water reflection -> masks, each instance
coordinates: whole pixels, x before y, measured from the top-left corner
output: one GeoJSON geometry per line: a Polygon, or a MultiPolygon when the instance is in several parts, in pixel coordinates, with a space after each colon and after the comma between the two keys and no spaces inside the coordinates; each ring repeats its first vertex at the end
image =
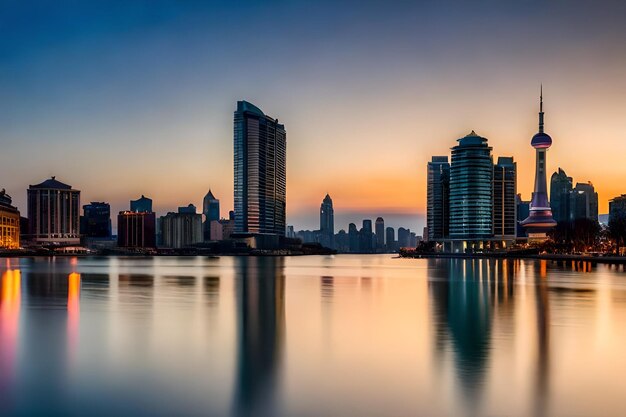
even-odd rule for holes
{"type": "Polygon", "coordinates": [[[13,386],[15,382],[15,366],[18,344],[18,339],[19,321],[21,301],[21,275],[20,270],[15,270],[9,269],[1,274],[0,305],[0,411],[2,415],[12,408],[12,396],[13,386]]]}
{"type": "Polygon", "coordinates": [[[235,413],[241,416],[278,415],[277,404],[277,375],[280,364],[285,335],[285,289],[284,260],[280,258],[266,258],[244,257],[236,259],[236,294],[238,306],[237,311],[237,375],[235,391],[235,413]]]}

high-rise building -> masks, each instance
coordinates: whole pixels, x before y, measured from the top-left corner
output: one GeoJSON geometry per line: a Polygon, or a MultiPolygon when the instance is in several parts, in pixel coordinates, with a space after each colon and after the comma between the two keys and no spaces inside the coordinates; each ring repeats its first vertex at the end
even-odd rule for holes
{"type": "Polygon", "coordinates": [[[450,166],[447,156],[433,156],[431,161],[427,164],[427,214],[428,240],[436,241],[447,237],[449,233],[449,204],[450,166]]]}
{"type": "Polygon", "coordinates": [[[219,240],[215,238],[218,236],[212,236],[211,231],[211,222],[219,222],[220,218],[220,204],[219,200],[215,198],[211,190],[209,190],[203,200],[203,210],[202,214],[204,215],[203,236],[204,241],[219,240]]]}
{"type": "Polygon", "coordinates": [[[536,160],[535,183],[530,206],[530,216],[521,223],[527,230],[529,240],[542,241],[547,239],[547,232],[556,227],[556,221],[552,218],[552,213],[547,194],[546,171],[546,154],[552,143],[551,137],[544,132],[544,118],[542,92],[540,96],[539,128],[539,132],[532,137],[531,146],[536,149],[536,160]]]}
{"type": "Polygon", "coordinates": [[[81,218],[81,234],[86,237],[91,238],[111,238],[111,225],[110,204],[103,202],[91,202],[91,203],[83,206],[83,215],[81,218]]]}
{"type": "Polygon", "coordinates": [[[334,214],[333,203],[331,197],[327,193],[321,204],[320,209],[320,243],[324,246],[330,248],[334,248],[334,214]]]}
{"type": "Polygon", "coordinates": [[[614,223],[626,221],[626,194],[623,194],[614,198],[609,201],[609,226],[614,223]]]}
{"type": "Polygon", "coordinates": [[[517,175],[516,164],[512,157],[499,157],[493,169],[493,234],[496,239],[500,239],[504,241],[512,241],[516,238],[517,218],[516,214],[517,208],[516,200],[517,194],[517,175]]]}
{"type": "Polygon", "coordinates": [[[284,126],[275,119],[265,115],[259,108],[246,101],[238,101],[234,117],[234,193],[235,233],[269,234],[284,236],[286,223],[286,132],[284,126]]]}
{"type": "Polygon", "coordinates": [[[552,174],[550,184],[550,205],[553,217],[556,222],[564,222],[569,221],[569,213],[570,211],[569,206],[570,194],[573,188],[573,181],[572,177],[568,177],[564,170],[558,167],[558,171],[552,174]]]}
{"type": "Polygon", "coordinates": [[[382,217],[378,217],[375,222],[375,232],[376,244],[376,248],[378,251],[382,251],[384,249],[385,245],[385,231],[384,220],[382,217]]]}
{"type": "Polygon", "coordinates": [[[398,229],[398,234],[397,244],[399,248],[406,248],[411,246],[411,233],[410,229],[406,229],[402,227],[401,227],[399,228],[398,229]]]}
{"type": "Polygon", "coordinates": [[[197,213],[194,205],[190,204],[186,207],[179,207],[178,213],[171,212],[160,218],[160,222],[162,237],[162,243],[164,247],[173,248],[182,248],[196,244],[203,241],[202,226],[202,215],[197,213]]]}
{"type": "Polygon", "coordinates": [[[350,223],[348,228],[349,250],[352,253],[356,253],[360,252],[360,250],[359,233],[355,224],[354,223],[350,223]]]}
{"type": "Polygon", "coordinates": [[[137,200],[130,200],[130,211],[121,211],[118,215],[118,247],[140,249],[148,249],[156,247],[156,215],[152,210],[152,200],[143,195],[137,200]]]}
{"type": "Polygon", "coordinates": [[[20,213],[16,207],[12,206],[12,200],[3,188],[0,192],[0,249],[16,249],[20,247],[20,213]]]}
{"type": "Polygon", "coordinates": [[[493,165],[491,153],[492,148],[487,144],[487,139],[477,135],[473,130],[470,134],[458,140],[458,145],[452,148],[450,175],[450,212],[449,237],[455,241],[453,250],[477,249],[482,246],[482,242],[492,237],[493,183],[493,165]]]}
{"type": "Polygon", "coordinates": [[[592,183],[588,182],[589,183],[577,183],[574,189],[569,193],[570,200],[569,204],[570,210],[569,217],[570,221],[573,221],[586,218],[598,222],[598,195],[592,183]]]}
{"type": "Polygon", "coordinates": [[[143,195],[139,198],[140,199],[130,201],[130,211],[137,212],[152,212],[152,199],[148,198],[143,195]]]}
{"type": "Polygon", "coordinates": [[[359,232],[359,251],[365,253],[371,253],[373,249],[374,238],[372,226],[372,221],[369,219],[364,219],[362,222],[362,228],[359,232]]]}
{"type": "Polygon", "coordinates": [[[143,249],[156,247],[156,216],[154,212],[138,211],[121,211],[118,215],[118,247],[143,249]]]}
{"type": "Polygon", "coordinates": [[[517,238],[527,237],[526,230],[522,225],[522,221],[526,219],[529,215],[530,211],[530,201],[526,201],[522,200],[521,194],[518,194],[516,198],[517,212],[517,238]]]}
{"type": "Polygon", "coordinates": [[[47,244],[80,244],[80,191],[72,189],[72,187],[59,181],[54,176],[38,185],[30,185],[27,191],[27,200],[30,238],[36,243],[47,244]]]}
{"type": "Polygon", "coordinates": [[[386,236],[386,250],[388,251],[392,251],[396,250],[395,233],[395,231],[393,227],[387,227],[385,232],[386,236]]]}

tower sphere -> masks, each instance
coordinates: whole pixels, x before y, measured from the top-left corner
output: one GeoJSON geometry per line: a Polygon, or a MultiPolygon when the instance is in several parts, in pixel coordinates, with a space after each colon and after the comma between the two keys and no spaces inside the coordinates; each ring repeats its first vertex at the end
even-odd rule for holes
{"type": "Polygon", "coordinates": [[[552,141],[551,137],[547,134],[543,132],[541,132],[534,135],[531,141],[531,146],[536,149],[546,149],[550,147],[552,143],[552,141]]]}

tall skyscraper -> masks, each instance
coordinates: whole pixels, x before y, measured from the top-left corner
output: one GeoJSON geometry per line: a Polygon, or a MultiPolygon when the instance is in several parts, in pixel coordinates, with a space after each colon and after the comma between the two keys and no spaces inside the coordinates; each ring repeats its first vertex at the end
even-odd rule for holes
{"type": "Polygon", "coordinates": [[[453,251],[461,251],[467,249],[479,249],[484,241],[492,237],[493,183],[493,165],[491,153],[492,148],[487,144],[487,139],[477,135],[473,130],[470,134],[458,140],[458,145],[452,148],[450,175],[450,214],[449,237],[455,241],[453,251]]]}
{"type": "Polygon", "coordinates": [[[320,243],[324,246],[330,248],[334,248],[334,214],[333,203],[331,197],[327,193],[321,204],[320,209],[320,243]]]}
{"type": "Polygon", "coordinates": [[[210,189],[203,200],[203,214],[205,218],[203,228],[203,237],[204,241],[218,240],[215,238],[218,236],[212,236],[211,231],[211,226],[212,222],[219,222],[220,218],[220,204],[219,200],[214,197],[210,189]]]}
{"type": "Polygon", "coordinates": [[[570,194],[570,221],[573,221],[584,218],[598,222],[598,195],[592,183],[588,182],[589,183],[577,183],[575,187],[570,194]]]}
{"type": "Polygon", "coordinates": [[[269,234],[284,236],[286,223],[286,132],[284,126],[275,119],[265,115],[259,108],[246,101],[238,101],[234,117],[234,191],[235,233],[269,234]]]}
{"type": "Polygon", "coordinates": [[[397,240],[397,244],[399,248],[407,248],[411,246],[410,236],[411,234],[410,229],[406,229],[402,227],[400,227],[399,229],[398,227],[397,240]]]}
{"type": "Polygon", "coordinates": [[[523,237],[527,237],[526,231],[524,227],[522,226],[521,222],[526,219],[529,215],[530,211],[529,212],[530,206],[530,201],[526,201],[522,200],[521,194],[518,194],[516,198],[517,212],[517,238],[523,237]]]}
{"type": "Polygon", "coordinates": [[[564,170],[558,167],[558,171],[552,174],[550,184],[550,204],[553,218],[557,223],[569,221],[569,204],[570,194],[573,188],[573,181],[572,177],[568,177],[564,170]]]}
{"type": "Polygon", "coordinates": [[[539,132],[532,137],[531,146],[536,149],[536,161],[535,184],[530,206],[530,216],[521,223],[527,229],[529,240],[541,241],[547,239],[547,232],[556,226],[556,221],[552,218],[552,213],[547,194],[546,171],[546,155],[548,148],[552,145],[552,140],[550,136],[544,132],[544,119],[542,91],[540,97],[539,132]]]}
{"type": "Polygon", "coordinates": [[[376,245],[376,249],[381,252],[384,248],[385,244],[385,231],[384,220],[382,217],[378,217],[375,222],[375,229],[376,245]]]}
{"type": "Polygon", "coordinates": [[[3,188],[0,192],[0,249],[16,249],[20,247],[20,213],[16,207],[12,206],[12,200],[3,188]]]}
{"type": "Polygon", "coordinates": [[[72,187],[59,181],[54,176],[38,185],[30,185],[27,191],[27,200],[30,238],[35,242],[45,244],[80,244],[80,191],[72,189],[72,187]]]}
{"type": "Polygon", "coordinates": [[[512,241],[516,238],[517,218],[516,214],[517,208],[516,200],[517,194],[517,177],[516,164],[512,157],[499,157],[497,162],[494,166],[493,177],[493,234],[496,239],[500,239],[504,241],[512,241]]]}
{"type": "Polygon", "coordinates": [[[83,215],[81,219],[81,234],[89,238],[107,238],[111,237],[111,223],[110,204],[103,202],[91,202],[91,203],[83,206],[83,215]]]}
{"type": "Polygon", "coordinates": [[[450,173],[450,167],[447,156],[433,156],[427,167],[427,220],[428,236],[424,237],[432,241],[440,240],[447,237],[449,233],[449,195],[450,173]]]}
{"type": "Polygon", "coordinates": [[[372,221],[369,219],[364,219],[362,222],[362,228],[359,232],[360,240],[359,246],[360,252],[367,253],[371,253],[373,248],[374,238],[372,225],[372,221]]]}

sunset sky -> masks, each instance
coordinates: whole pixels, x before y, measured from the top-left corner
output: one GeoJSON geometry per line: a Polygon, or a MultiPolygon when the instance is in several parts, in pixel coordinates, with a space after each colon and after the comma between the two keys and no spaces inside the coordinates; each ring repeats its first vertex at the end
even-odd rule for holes
{"type": "Polygon", "coordinates": [[[389,225],[411,227],[421,234],[425,212],[426,164],[432,155],[448,155],[456,140],[472,130],[488,138],[495,156],[513,156],[518,164],[518,191],[529,200],[534,178],[534,151],[528,143],[537,129],[539,84],[543,83],[547,130],[554,142],[548,154],[549,173],[561,167],[578,182],[592,181],[600,195],[600,213],[608,212],[608,199],[626,192],[626,2],[576,1],[274,1],[62,1],[38,2],[0,0],[0,188],[5,188],[25,216],[26,188],[52,175],[82,191],[81,201],[110,201],[113,213],[128,207],[128,200],[144,194],[152,198],[159,215],[191,202],[199,206],[209,186],[221,201],[223,216],[233,206],[233,114],[237,100],[246,99],[286,125],[288,144],[288,223],[300,228],[317,228],[319,204],[328,191],[334,200],[337,230],[366,217],[384,216],[389,225]]]}

